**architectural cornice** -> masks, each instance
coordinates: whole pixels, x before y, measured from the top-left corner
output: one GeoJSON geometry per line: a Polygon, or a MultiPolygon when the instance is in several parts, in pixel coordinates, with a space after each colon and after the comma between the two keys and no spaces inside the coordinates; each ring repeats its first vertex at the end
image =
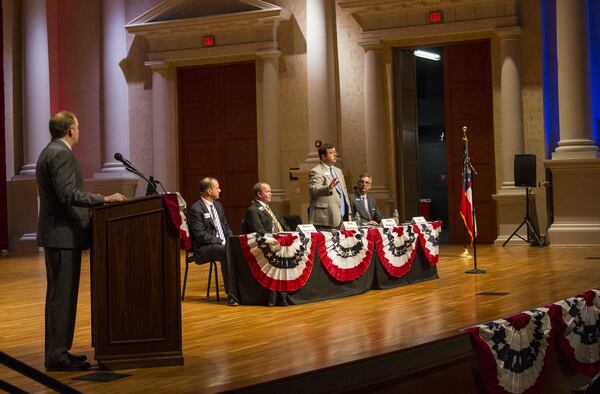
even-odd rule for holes
{"type": "Polygon", "coordinates": [[[275,35],[279,23],[290,18],[291,14],[288,10],[262,1],[254,0],[237,0],[241,3],[253,5],[258,9],[248,11],[198,17],[155,21],[182,0],[166,0],[134,19],[125,26],[128,32],[145,37],[149,39],[162,37],[166,35],[170,36],[200,34],[208,32],[251,30],[258,29],[271,29],[275,35]]]}
{"type": "Polygon", "coordinates": [[[492,32],[499,28],[518,26],[519,24],[517,0],[454,0],[450,1],[436,0],[336,0],[341,9],[350,13],[363,29],[362,41],[371,41],[377,39],[388,41],[401,39],[408,37],[447,34],[459,34],[485,31],[492,32]],[[430,11],[443,11],[443,21],[438,23],[429,23],[429,15],[430,11]]]}

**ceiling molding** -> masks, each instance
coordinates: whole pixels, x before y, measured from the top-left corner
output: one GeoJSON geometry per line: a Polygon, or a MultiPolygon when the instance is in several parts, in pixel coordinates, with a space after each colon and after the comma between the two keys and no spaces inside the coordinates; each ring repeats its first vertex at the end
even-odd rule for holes
{"type": "Polygon", "coordinates": [[[455,34],[479,32],[491,32],[498,28],[519,26],[518,9],[518,0],[337,0],[338,6],[343,10],[350,13],[362,28],[363,32],[362,40],[372,40],[376,38],[387,40],[407,39],[412,35],[422,36],[425,34],[434,35],[455,34]],[[429,23],[429,15],[430,11],[443,11],[443,21],[439,23],[429,23]]]}

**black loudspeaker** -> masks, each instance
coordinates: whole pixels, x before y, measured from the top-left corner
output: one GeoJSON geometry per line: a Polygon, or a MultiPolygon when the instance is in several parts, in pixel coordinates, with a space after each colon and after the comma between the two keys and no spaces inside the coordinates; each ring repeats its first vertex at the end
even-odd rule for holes
{"type": "Polygon", "coordinates": [[[514,178],[515,186],[526,187],[536,187],[536,156],[532,154],[517,154],[514,158],[514,178]]]}

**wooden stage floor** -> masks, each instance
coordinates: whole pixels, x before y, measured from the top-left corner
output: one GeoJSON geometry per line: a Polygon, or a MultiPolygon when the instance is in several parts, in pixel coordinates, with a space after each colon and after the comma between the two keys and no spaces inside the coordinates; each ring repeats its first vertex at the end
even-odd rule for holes
{"type": "MultiPolygon", "coordinates": [[[[592,288],[600,287],[600,247],[545,247],[514,246],[504,247],[486,245],[478,247],[478,266],[487,270],[485,275],[468,275],[463,272],[472,266],[472,259],[461,258],[462,246],[441,245],[438,267],[440,279],[388,290],[375,290],[358,296],[291,307],[225,306],[224,293],[220,303],[205,298],[208,266],[191,266],[186,297],[182,309],[184,366],[126,370],[117,371],[130,376],[107,383],[85,382],[72,379],[89,372],[52,372],[51,375],[85,393],[106,392],[214,392],[234,389],[395,351],[455,334],[459,329],[569,297],[592,288]],[[506,292],[503,296],[476,295],[481,292],[506,292]]],[[[8,254],[0,258],[0,350],[43,371],[45,272],[43,254],[8,254]]],[[[89,256],[84,257],[75,340],[72,352],[93,358],[90,335],[89,256]]],[[[46,392],[45,388],[0,366],[0,378],[29,392],[46,392]]]]}

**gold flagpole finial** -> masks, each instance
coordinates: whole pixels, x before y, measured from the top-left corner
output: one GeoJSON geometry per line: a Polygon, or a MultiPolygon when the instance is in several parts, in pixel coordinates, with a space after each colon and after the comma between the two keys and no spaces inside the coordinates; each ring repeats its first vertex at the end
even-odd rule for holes
{"type": "Polygon", "coordinates": [[[463,132],[463,140],[466,141],[468,140],[467,135],[467,126],[463,126],[462,128],[463,132]]]}

